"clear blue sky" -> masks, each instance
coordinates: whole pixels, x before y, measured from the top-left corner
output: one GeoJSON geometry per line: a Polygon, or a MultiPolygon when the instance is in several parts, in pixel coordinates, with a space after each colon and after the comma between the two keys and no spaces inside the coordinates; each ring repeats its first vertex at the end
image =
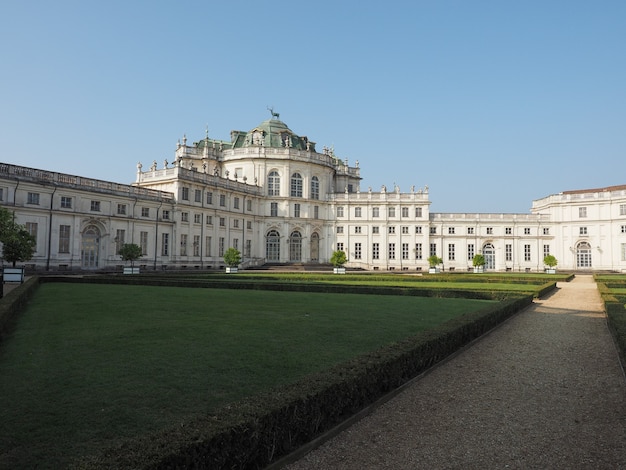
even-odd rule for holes
{"type": "Polygon", "coordinates": [[[172,161],[176,143],[185,133],[191,142],[203,139],[207,125],[211,137],[228,140],[232,129],[248,131],[270,116],[266,108],[272,105],[295,134],[308,136],[318,147],[333,146],[338,157],[360,162],[363,191],[398,184],[403,192],[429,185],[432,212],[528,212],[531,201],[560,191],[626,184],[626,1],[533,0],[323,1],[308,2],[288,1],[38,1],[4,0],[0,6],[0,161],[124,183],[134,182],[137,162],[172,161]]]}

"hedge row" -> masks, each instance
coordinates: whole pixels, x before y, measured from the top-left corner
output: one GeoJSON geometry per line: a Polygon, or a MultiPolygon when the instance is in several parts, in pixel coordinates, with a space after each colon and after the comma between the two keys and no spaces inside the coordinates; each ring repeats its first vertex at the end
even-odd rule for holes
{"type": "Polygon", "coordinates": [[[24,309],[26,304],[34,294],[39,286],[39,277],[33,276],[20,285],[13,289],[0,300],[0,342],[2,342],[11,332],[19,315],[24,309]]]}
{"type": "Polygon", "coordinates": [[[522,296],[449,321],[437,328],[420,334],[308,377],[296,383],[223,407],[214,414],[176,425],[164,430],[141,437],[104,451],[99,455],[79,459],[72,465],[73,469],[114,468],[152,469],[167,468],[220,468],[241,469],[262,468],[302,446],[397,388],[532,303],[532,296],[522,296]]]}
{"type": "Polygon", "coordinates": [[[607,315],[607,323],[610,331],[614,339],[619,351],[622,364],[626,364],[626,296],[613,294],[612,289],[622,288],[626,287],[626,281],[612,280],[608,282],[596,279],[598,288],[604,303],[605,311],[607,315]]]}

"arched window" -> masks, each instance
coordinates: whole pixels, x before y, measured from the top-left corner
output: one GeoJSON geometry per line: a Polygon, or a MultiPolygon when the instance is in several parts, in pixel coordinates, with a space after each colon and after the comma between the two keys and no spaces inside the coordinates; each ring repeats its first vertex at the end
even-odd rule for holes
{"type": "Polygon", "coordinates": [[[302,257],[302,237],[300,231],[295,231],[291,233],[289,243],[289,250],[290,262],[296,262],[301,261],[302,257]]]}
{"type": "Polygon", "coordinates": [[[99,241],[100,235],[100,231],[95,225],[89,225],[84,231],[82,235],[81,246],[81,251],[82,267],[86,269],[98,268],[99,241]]]}
{"type": "Polygon", "coordinates": [[[485,263],[484,268],[486,270],[495,270],[495,247],[490,243],[488,243],[483,246],[483,255],[485,259],[485,263]]]}
{"type": "Polygon", "coordinates": [[[311,180],[311,199],[319,200],[319,180],[317,176],[313,176],[311,180]]]}
{"type": "Polygon", "coordinates": [[[302,176],[298,173],[294,173],[291,177],[291,186],[290,197],[302,197],[303,193],[303,181],[302,176]]]}
{"type": "Polygon", "coordinates": [[[280,196],[280,177],[278,171],[273,171],[269,173],[267,182],[268,190],[268,196],[280,196]]]}
{"type": "Polygon", "coordinates": [[[272,230],[267,233],[266,240],[266,262],[276,262],[280,261],[280,236],[279,232],[275,230],[272,230]]]}
{"type": "Polygon", "coordinates": [[[577,264],[577,268],[592,268],[592,253],[590,244],[587,242],[580,242],[576,248],[577,264]]]}

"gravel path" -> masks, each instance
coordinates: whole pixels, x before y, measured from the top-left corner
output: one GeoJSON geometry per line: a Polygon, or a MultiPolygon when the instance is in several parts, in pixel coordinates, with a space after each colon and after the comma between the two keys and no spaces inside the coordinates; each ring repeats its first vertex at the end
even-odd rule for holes
{"type": "Polygon", "coordinates": [[[415,382],[401,393],[352,426],[286,468],[290,470],[316,469],[465,469],[528,468],[545,469],[568,468],[611,469],[626,468],[626,383],[605,319],[599,294],[591,276],[582,275],[567,283],[559,283],[557,292],[531,306],[467,349],[415,382]]]}

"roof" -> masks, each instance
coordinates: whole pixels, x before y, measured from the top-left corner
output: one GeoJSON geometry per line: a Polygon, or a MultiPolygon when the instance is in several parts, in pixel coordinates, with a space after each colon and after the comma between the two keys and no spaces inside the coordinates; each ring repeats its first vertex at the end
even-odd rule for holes
{"type": "Polygon", "coordinates": [[[587,193],[608,192],[626,190],[626,185],[617,185],[613,186],[608,186],[608,187],[592,189],[574,190],[563,191],[562,194],[580,194],[587,193]]]}

